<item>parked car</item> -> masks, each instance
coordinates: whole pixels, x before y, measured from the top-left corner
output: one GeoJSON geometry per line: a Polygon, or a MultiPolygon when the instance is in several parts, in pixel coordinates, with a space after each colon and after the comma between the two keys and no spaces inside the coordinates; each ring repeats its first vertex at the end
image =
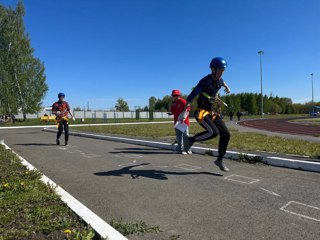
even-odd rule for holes
{"type": "Polygon", "coordinates": [[[320,116],[320,112],[310,112],[310,116],[320,116]]]}

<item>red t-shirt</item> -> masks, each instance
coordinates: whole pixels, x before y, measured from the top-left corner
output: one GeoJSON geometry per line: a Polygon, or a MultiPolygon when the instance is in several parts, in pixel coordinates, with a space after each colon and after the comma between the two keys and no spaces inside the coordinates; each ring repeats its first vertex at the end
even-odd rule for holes
{"type": "Polygon", "coordinates": [[[55,102],[52,106],[52,112],[55,112],[59,111],[61,112],[61,116],[60,116],[61,118],[66,117],[68,117],[68,113],[70,110],[70,108],[68,102],[64,101],[62,102],[59,101],[55,102]]]}
{"type": "MultiPolygon", "coordinates": [[[[174,117],[174,123],[176,123],[178,119],[178,117],[184,109],[186,105],[186,100],[182,98],[179,98],[179,99],[173,102],[171,106],[171,112],[173,113],[174,117]]],[[[184,122],[186,124],[189,126],[190,124],[189,117],[188,115],[184,122]]],[[[187,111],[190,111],[190,108],[188,108],[187,111]]]]}

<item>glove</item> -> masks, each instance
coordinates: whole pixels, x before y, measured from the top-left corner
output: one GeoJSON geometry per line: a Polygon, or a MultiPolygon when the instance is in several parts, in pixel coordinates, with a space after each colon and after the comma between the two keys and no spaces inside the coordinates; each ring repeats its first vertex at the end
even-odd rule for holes
{"type": "Polygon", "coordinates": [[[56,111],[56,115],[58,116],[62,113],[60,111],[56,111]]]}
{"type": "Polygon", "coordinates": [[[74,120],[72,121],[75,121],[75,117],[71,118],[74,120]]]}

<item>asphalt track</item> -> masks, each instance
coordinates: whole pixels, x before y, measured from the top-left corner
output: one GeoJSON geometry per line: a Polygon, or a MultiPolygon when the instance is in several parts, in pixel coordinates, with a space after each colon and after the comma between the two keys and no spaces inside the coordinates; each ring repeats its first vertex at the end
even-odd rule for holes
{"type": "Polygon", "coordinates": [[[39,129],[16,129],[14,130],[0,130],[0,135],[10,147],[71,194],[106,221],[121,218],[125,221],[144,221],[148,224],[157,225],[164,231],[158,234],[148,234],[144,236],[128,236],[132,240],[140,239],[144,240],[159,239],[169,240],[171,236],[180,236],[179,240],[243,239],[304,239],[309,240],[320,239],[320,173],[308,172],[262,165],[256,166],[225,160],[230,170],[229,174],[221,172],[212,163],[212,157],[199,155],[186,156],[173,154],[169,151],[128,144],[77,137],[71,137],[69,147],[54,145],[55,134],[44,132],[39,129]]]}
{"type": "Polygon", "coordinates": [[[246,120],[239,122],[240,125],[253,128],[266,130],[268,131],[284,133],[299,135],[320,136],[320,126],[314,125],[307,125],[289,122],[295,119],[306,119],[304,118],[285,118],[283,119],[264,119],[246,120]]]}

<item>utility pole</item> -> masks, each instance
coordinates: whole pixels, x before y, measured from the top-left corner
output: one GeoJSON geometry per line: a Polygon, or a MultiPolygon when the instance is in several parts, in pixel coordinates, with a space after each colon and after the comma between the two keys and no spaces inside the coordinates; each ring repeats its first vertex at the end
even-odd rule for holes
{"type": "Polygon", "coordinates": [[[264,53],[261,49],[260,51],[258,51],[259,56],[260,54],[260,71],[261,87],[261,118],[263,118],[263,89],[262,74],[262,56],[264,53]]]}
{"type": "Polygon", "coordinates": [[[312,89],[312,112],[314,112],[314,97],[313,84],[313,75],[315,74],[311,73],[310,75],[311,75],[312,89]]]}

